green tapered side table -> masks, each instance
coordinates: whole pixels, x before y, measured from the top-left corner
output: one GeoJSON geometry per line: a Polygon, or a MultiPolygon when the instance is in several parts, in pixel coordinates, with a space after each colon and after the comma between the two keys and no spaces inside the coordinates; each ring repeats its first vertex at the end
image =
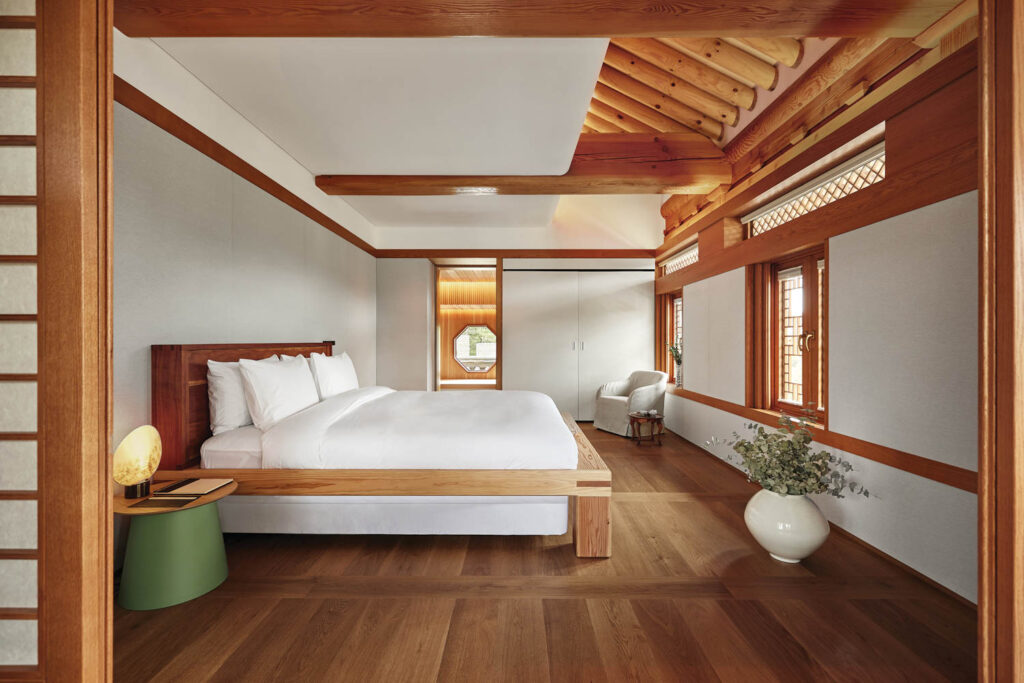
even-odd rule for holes
{"type": "Polygon", "coordinates": [[[233,482],[181,508],[133,508],[133,502],[119,497],[115,499],[114,512],[132,516],[117,602],[120,606],[130,610],[152,610],[182,603],[203,595],[220,585],[229,575],[216,501],[237,490],[237,483],[233,482]]]}

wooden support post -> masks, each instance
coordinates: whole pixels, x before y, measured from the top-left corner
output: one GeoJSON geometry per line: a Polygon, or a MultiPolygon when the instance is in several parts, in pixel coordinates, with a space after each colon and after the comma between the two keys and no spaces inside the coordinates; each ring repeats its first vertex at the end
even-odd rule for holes
{"type": "Polygon", "coordinates": [[[611,537],[610,498],[603,497],[575,496],[573,500],[573,539],[577,557],[608,558],[611,554],[611,537]]]}

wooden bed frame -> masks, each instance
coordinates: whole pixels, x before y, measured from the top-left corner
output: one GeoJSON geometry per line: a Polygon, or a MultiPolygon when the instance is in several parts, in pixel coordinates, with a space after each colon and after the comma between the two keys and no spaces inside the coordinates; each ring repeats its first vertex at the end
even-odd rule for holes
{"type": "Polygon", "coordinates": [[[200,469],[199,460],[200,446],[210,437],[207,360],[230,361],[266,358],[274,354],[307,355],[313,352],[332,354],[333,343],[259,344],[152,345],[152,419],[163,440],[163,468],[154,475],[155,481],[185,478],[232,478],[239,483],[235,495],[481,496],[569,496],[576,553],[579,557],[610,557],[611,545],[610,508],[611,472],[570,415],[562,415],[577,443],[579,456],[577,469],[527,470],[363,469],[317,470],[295,469],[200,469]]]}

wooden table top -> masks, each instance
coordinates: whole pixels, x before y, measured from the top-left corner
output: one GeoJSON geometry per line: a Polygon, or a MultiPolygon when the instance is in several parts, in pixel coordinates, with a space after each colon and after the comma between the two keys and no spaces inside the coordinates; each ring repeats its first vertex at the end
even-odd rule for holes
{"type": "MultiPolygon", "coordinates": [[[[190,509],[215,502],[235,492],[238,487],[236,480],[232,482],[198,498],[182,507],[169,507],[165,508],[153,507],[136,508],[134,505],[149,498],[125,499],[123,495],[114,496],[113,509],[114,514],[131,515],[145,515],[162,514],[190,509]]],[[[174,483],[172,480],[162,482],[153,482],[151,491],[155,492],[174,483]]]]}
{"type": "Polygon", "coordinates": [[[659,421],[664,419],[664,415],[659,414],[657,415],[649,415],[636,412],[631,412],[627,415],[632,419],[642,421],[659,421]]]}

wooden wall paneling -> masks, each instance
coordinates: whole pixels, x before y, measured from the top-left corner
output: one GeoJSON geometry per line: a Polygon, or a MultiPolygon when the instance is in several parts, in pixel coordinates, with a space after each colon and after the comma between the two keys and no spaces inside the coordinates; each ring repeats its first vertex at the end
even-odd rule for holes
{"type": "MultiPolygon", "coordinates": [[[[454,358],[454,340],[465,327],[471,325],[485,325],[496,333],[500,350],[500,328],[498,322],[498,306],[497,269],[488,268],[493,274],[493,279],[476,281],[461,281],[453,279],[460,269],[443,268],[438,270],[437,293],[437,309],[440,351],[439,380],[498,380],[499,368],[497,363],[487,373],[473,373],[466,371],[454,358]]],[[[496,384],[486,388],[496,388],[496,384]]]]}
{"type": "Polygon", "coordinates": [[[326,215],[319,211],[241,158],[136,88],[119,77],[114,77],[114,100],[121,104],[266,192],[369,254],[374,255],[375,251],[371,245],[326,215]]]}
{"type": "Polygon", "coordinates": [[[764,164],[760,169],[735,183],[721,202],[706,206],[670,233],[664,244],[658,250],[658,259],[667,257],[689,242],[695,233],[723,217],[740,215],[756,206],[760,196],[869,130],[976,68],[977,62],[976,52],[972,44],[947,57],[942,57],[934,51],[927,53],[875,88],[857,102],[815,129],[802,141],[764,164]]]}
{"type": "Polygon", "coordinates": [[[39,424],[39,558],[40,564],[39,645],[42,674],[52,681],[110,680],[112,673],[113,548],[112,485],[109,462],[111,313],[110,306],[111,165],[112,153],[111,109],[112,1],[88,0],[80,2],[39,2],[37,135],[39,139],[38,264],[39,424]]]}
{"type": "Polygon", "coordinates": [[[743,225],[737,218],[724,218],[698,234],[699,253],[701,257],[711,256],[742,242],[744,230],[743,225]]]}
{"type": "Polygon", "coordinates": [[[1024,681],[1024,535],[1021,530],[1024,518],[1024,136],[1024,9],[1019,2],[980,1],[981,140],[980,171],[979,317],[980,340],[979,349],[979,681],[1024,681]]]}
{"type": "MultiPolygon", "coordinates": [[[[827,430],[819,426],[807,425],[817,443],[836,448],[926,478],[973,493],[978,492],[978,473],[924,457],[827,430]]],[[[779,412],[748,407],[681,388],[670,388],[671,392],[681,397],[770,426],[778,426],[779,412]]]]}
{"type": "Polygon", "coordinates": [[[311,0],[298,4],[283,0],[222,0],[184,5],[174,0],[116,0],[115,25],[128,36],[324,36],[347,37],[446,37],[450,36],[581,37],[688,35],[692,36],[733,35],[756,37],[877,34],[913,37],[955,6],[955,0],[912,0],[908,2],[873,2],[867,5],[861,0],[835,0],[824,6],[814,1],[762,0],[754,11],[746,0],[723,0],[710,7],[707,3],[680,0],[656,4],[551,2],[547,0],[517,0],[513,3],[496,0],[451,0],[442,6],[403,0],[368,5],[350,0],[311,0]]]}

